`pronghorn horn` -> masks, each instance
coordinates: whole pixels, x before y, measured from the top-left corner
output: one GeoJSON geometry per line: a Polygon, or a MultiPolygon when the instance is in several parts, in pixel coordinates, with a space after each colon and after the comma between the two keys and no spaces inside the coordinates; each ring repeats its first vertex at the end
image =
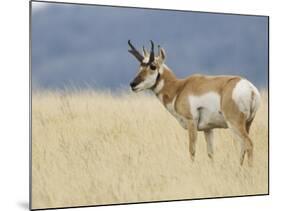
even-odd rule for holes
{"type": "Polygon", "coordinates": [[[159,57],[161,52],[160,49],[161,49],[159,44],[158,46],[158,55],[159,57]]]}
{"type": "Polygon", "coordinates": [[[131,50],[128,50],[131,54],[135,56],[138,61],[142,63],[142,62],[144,58],[136,49],[131,43],[129,39],[128,41],[128,44],[131,48],[131,50]]]}
{"type": "Polygon", "coordinates": [[[152,40],[150,40],[151,44],[151,48],[150,57],[148,63],[149,64],[153,62],[154,60],[154,44],[152,40]]]}

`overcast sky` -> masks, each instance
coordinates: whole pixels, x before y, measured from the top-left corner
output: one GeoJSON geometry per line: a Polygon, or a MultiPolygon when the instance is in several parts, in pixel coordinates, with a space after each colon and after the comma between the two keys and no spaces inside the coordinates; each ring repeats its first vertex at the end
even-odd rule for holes
{"type": "Polygon", "coordinates": [[[179,77],[185,77],[194,73],[198,73],[214,75],[223,74],[241,75],[260,87],[268,87],[267,69],[268,59],[268,25],[266,17],[216,14],[192,12],[181,12],[161,10],[136,9],[128,8],[67,4],[32,2],[32,75],[33,87],[48,88],[61,88],[72,85],[82,88],[88,86],[100,89],[113,89],[128,88],[129,83],[135,75],[138,65],[136,61],[128,52],[127,40],[130,39],[139,49],[144,45],[149,46],[149,39],[165,48],[167,55],[167,64],[175,73],[179,77]]]}

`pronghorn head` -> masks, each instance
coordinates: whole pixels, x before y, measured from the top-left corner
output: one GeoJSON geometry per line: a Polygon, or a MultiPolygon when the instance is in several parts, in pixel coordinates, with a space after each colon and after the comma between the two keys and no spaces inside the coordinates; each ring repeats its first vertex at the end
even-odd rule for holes
{"type": "Polygon", "coordinates": [[[129,39],[128,43],[131,49],[128,51],[140,62],[140,66],[137,74],[133,81],[130,84],[132,90],[136,92],[155,87],[162,71],[162,68],[164,64],[165,57],[165,53],[164,49],[159,46],[158,47],[159,52],[157,56],[154,55],[154,44],[151,40],[151,49],[149,54],[143,46],[143,54],[139,53],[139,52],[131,43],[129,39]]]}

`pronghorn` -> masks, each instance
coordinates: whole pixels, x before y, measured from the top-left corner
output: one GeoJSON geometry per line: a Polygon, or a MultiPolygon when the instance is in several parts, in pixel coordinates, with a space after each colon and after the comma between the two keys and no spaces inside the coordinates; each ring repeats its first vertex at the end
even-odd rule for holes
{"type": "Polygon", "coordinates": [[[128,43],[130,47],[129,52],[141,63],[136,77],[130,84],[132,90],[136,92],[148,89],[153,91],[157,97],[165,107],[179,122],[183,128],[189,130],[189,150],[192,161],[194,160],[197,135],[197,131],[203,131],[206,139],[208,156],[213,160],[213,128],[231,128],[237,136],[241,143],[240,165],[243,165],[245,154],[247,153],[249,166],[252,166],[253,160],[253,143],[249,135],[249,130],[260,103],[260,95],[257,89],[252,83],[245,79],[238,76],[232,76],[226,75],[222,76],[192,75],[184,79],[177,79],[173,72],[165,63],[166,54],[163,48],[158,47],[158,55],[154,56],[154,45],[151,40],[151,50],[149,54],[143,46],[143,55],[133,46],[129,39],[128,43]]]}

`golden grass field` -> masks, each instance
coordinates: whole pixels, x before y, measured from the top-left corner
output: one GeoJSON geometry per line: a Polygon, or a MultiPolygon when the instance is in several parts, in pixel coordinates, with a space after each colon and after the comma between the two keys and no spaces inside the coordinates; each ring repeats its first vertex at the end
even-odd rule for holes
{"type": "Polygon", "coordinates": [[[238,141],[233,140],[231,131],[226,129],[215,129],[214,152],[214,162],[210,161],[207,155],[206,144],[200,131],[196,149],[195,163],[191,161],[188,150],[188,131],[184,130],[172,116],[165,110],[156,97],[141,93],[137,94],[129,93],[114,95],[109,92],[98,92],[90,91],[38,91],[32,93],[32,208],[75,206],[167,200],[246,195],[253,194],[264,194],[268,192],[268,117],[267,96],[265,90],[262,94],[262,104],[253,123],[250,133],[254,143],[254,165],[251,169],[244,161],[244,166],[240,167],[239,162],[240,145],[238,141]]]}

